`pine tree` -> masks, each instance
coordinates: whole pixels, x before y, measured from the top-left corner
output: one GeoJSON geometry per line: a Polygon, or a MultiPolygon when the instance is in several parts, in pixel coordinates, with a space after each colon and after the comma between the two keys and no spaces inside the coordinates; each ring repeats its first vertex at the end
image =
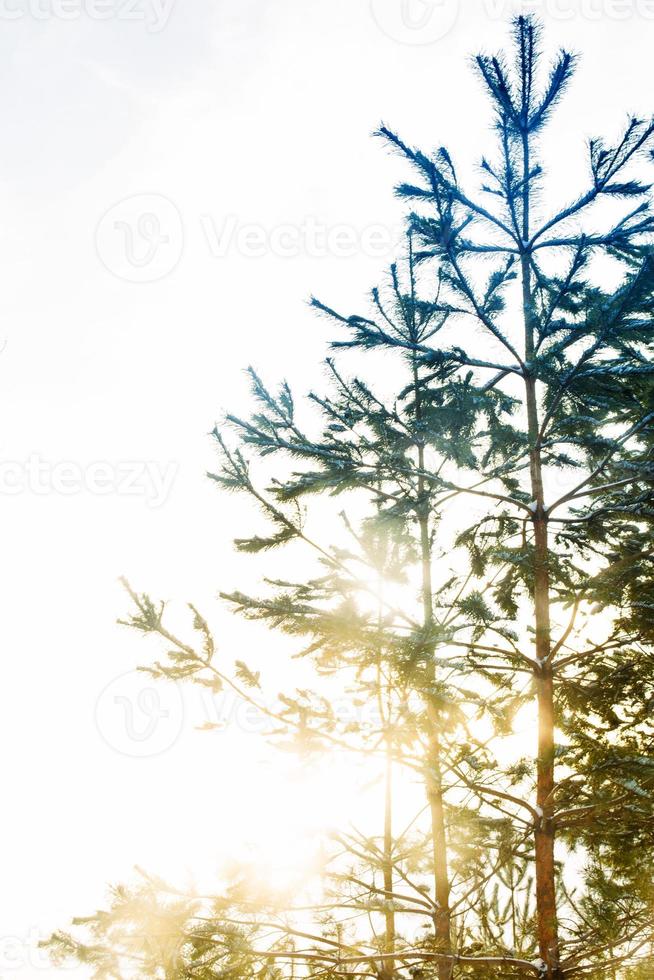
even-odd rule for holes
{"type": "MultiPolygon", "coordinates": [[[[389,408],[361,378],[346,380],[329,361],[332,391],[310,399],[318,409],[318,431],[312,436],[300,427],[295,402],[287,385],[273,396],[254,372],[249,372],[258,408],[250,420],[230,418],[226,429],[215,434],[223,465],[213,477],[223,488],[247,494],[266,518],[269,530],[236,540],[239,551],[257,556],[296,544],[318,558],[315,576],[303,564],[301,581],[268,578],[268,594],[257,598],[237,592],[223,596],[238,612],[301,639],[303,656],[312,657],[320,676],[343,675],[354,700],[379,704],[380,727],[366,734],[351,724],[343,725],[332,711],[324,692],[301,691],[283,696],[277,709],[261,705],[280,735],[293,735],[299,747],[337,746],[384,757],[386,785],[382,839],[342,833],[337,840],[353,863],[331,869],[333,923],[326,939],[331,943],[344,909],[383,916],[385,934],[378,940],[357,934],[349,938],[350,952],[363,965],[377,949],[380,977],[396,976],[395,962],[435,963],[438,977],[450,978],[455,962],[507,963],[507,968],[526,968],[496,935],[488,948],[471,939],[479,912],[475,890],[512,859],[502,815],[465,815],[471,791],[461,771],[473,770],[477,787],[493,766],[488,747],[493,735],[476,736],[474,723],[487,714],[501,731],[521,700],[504,682],[493,686],[492,695],[472,683],[470,666],[456,661],[438,663],[434,653],[457,621],[461,627],[478,605],[474,590],[448,571],[436,585],[432,580],[440,515],[436,498],[425,477],[430,456],[461,465],[472,457],[458,435],[470,383],[427,389],[422,383],[432,372],[419,363],[415,352],[398,344],[393,352],[405,382],[389,408]],[[411,837],[393,834],[392,771],[399,765],[419,774],[424,782],[429,814],[428,828],[411,837]],[[323,545],[308,534],[308,513],[325,488],[360,514],[356,522],[341,511],[344,538],[335,545],[333,529],[323,545]],[[402,604],[390,603],[384,591],[394,583],[402,588],[402,604]],[[456,916],[468,916],[468,930],[457,938],[456,916]],[[418,918],[429,930],[418,939],[414,927],[404,927],[418,918]],[[241,443],[229,446],[230,427],[241,443]],[[288,471],[289,455],[299,468],[288,471]],[[279,460],[279,475],[270,465],[279,460]]],[[[144,668],[155,677],[196,683],[215,691],[226,684],[255,705],[262,678],[239,659],[233,677],[221,664],[209,626],[195,607],[190,607],[199,644],[179,638],[167,628],[164,607],[127,587],[135,608],[125,625],[165,642],[166,659],[144,668]]],[[[404,288],[397,267],[391,269],[388,287],[372,296],[403,344],[424,341],[443,326],[433,304],[417,299],[410,243],[404,288]]],[[[241,907],[232,894],[229,914],[258,939],[258,926],[272,929],[266,908],[241,907]]],[[[267,955],[285,959],[289,926],[278,923],[279,936],[267,955]]],[[[64,952],[78,948],[70,937],[59,936],[55,944],[64,952]]],[[[320,932],[313,932],[317,957],[325,956],[320,932]]],[[[206,957],[204,944],[192,962],[206,957]]],[[[219,915],[211,928],[222,927],[219,915]]]]}
{"type": "MultiPolygon", "coordinates": [[[[230,417],[215,434],[222,465],[213,477],[222,489],[246,494],[263,517],[264,526],[235,544],[267,572],[261,596],[232,591],[222,596],[236,612],[284,633],[320,677],[319,689],[283,695],[275,707],[261,704],[275,731],[309,749],[344,747],[378,761],[386,783],[377,829],[339,834],[342,857],[330,866],[330,901],[303,909],[254,906],[238,881],[207,905],[151,879],[134,891],[117,891],[110,910],[89,921],[91,944],[59,933],[52,947],[94,963],[102,977],[130,950],[129,928],[146,914],[169,923],[171,940],[141,956],[146,975],[215,977],[360,976],[429,978],[523,976],[639,980],[653,970],[652,653],[652,442],[654,430],[650,189],[632,171],[654,148],[654,124],[631,118],[616,144],[589,143],[589,187],[551,214],[542,203],[541,135],[574,71],[575,59],[565,51],[543,72],[537,25],[522,16],[514,22],[511,55],[477,58],[477,71],[493,106],[495,147],[480,163],[484,182],[478,195],[463,188],[447,148],[426,156],[383,125],[379,134],[416,171],[417,182],[398,186],[399,197],[411,202],[406,252],[362,315],[343,315],[317,299],[312,306],[338,330],[327,366],[327,390],[299,402],[285,383],[275,395],[250,371],[256,409],[250,419],[230,417]],[[394,825],[393,777],[401,768],[421,774],[429,819],[398,835],[394,825]],[[330,682],[380,711],[373,730],[338,719],[329,703],[330,682]],[[298,579],[268,573],[280,549],[298,557],[298,579]],[[514,725],[533,716],[534,744],[515,746],[514,725]],[[344,913],[353,911],[382,929],[348,928],[344,913]],[[352,356],[364,369],[352,377],[345,366],[352,356]]],[[[130,590],[135,607],[127,625],[165,641],[168,658],[147,668],[157,677],[233,689],[256,705],[264,678],[239,659],[233,672],[222,666],[209,625],[192,606],[198,645],[169,632],[162,607],[130,590]]]]}
{"type": "MultiPolygon", "coordinates": [[[[538,157],[538,139],[572,74],[575,58],[562,51],[539,88],[540,44],[536,25],[522,16],[515,21],[512,58],[478,56],[477,67],[496,114],[496,157],[480,164],[487,180],[482,189],[493,204],[480,204],[460,186],[450,153],[443,147],[432,158],[409,147],[384,126],[380,133],[415,167],[421,183],[398,187],[399,195],[422,205],[411,221],[424,260],[437,263],[439,280],[445,285],[442,308],[481,327],[498,352],[498,363],[483,365],[460,346],[423,354],[442,371],[489,371],[488,390],[509,389],[519,403],[519,425],[488,429],[486,453],[479,457],[476,480],[504,487],[502,516],[486,518],[465,536],[477,561],[505,568],[497,604],[515,608],[521,585],[531,604],[534,654],[526,659],[533,673],[538,707],[534,844],[539,952],[548,978],[562,977],[554,844],[557,833],[573,831],[605,814],[624,832],[631,818],[641,828],[649,810],[651,768],[643,755],[618,750],[611,739],[589,746],[585,728],[589,717],[608,715],[614,735],[633,726],[623,713],[641,710],[643,703],[626,674],[645,674],[650,656],[632,643],[644,637],[633,615],[647,616],[643,603],[635,600],[631,569],[646,558],[640,543],[649,517],[650,496],[652,278],[650,188],[632,177],[630,165],[651,151],[654,124],[632,118],[614,147],[594,139],[589,146],[590,187],[552,215],[538,213],[538,187],[544,171],[538,157]],[[618,611],[606,640],[567,654],[581,607],[593,602],[618,611]],[[593,205],[624,200],[628,205],[601,233],[583,230],[593,205]],[[545,486],[556,487],[549,474],[563,469],[573,476],[571,489],[553,500],[545,498],[545,486]],[[602,257],[612,259],[612,274],[622,277],[616,289],[601,289],[602,257]],[[555,637],[552,628],[553,608],[569,607],[570,623],[555,637]],[[482,285],[479,257],[496,257],[497,265],[482,285]],[[558,751],[573,774],[556,781],[558,751]],[[505,299],[514,280],[520,291],[520,306],[505,299]],[[557,717],[568,744],[555,745],[557,717]],[[601,683],[610,683],[611,705],[601,695],[601,683]],[[617,771],[627,792],[614,791],[617,771]],[[521,543],[516,548],[516,519],[521,528],[521,543]],[[615,814],[623,800],[629,816],[615,814]],[[486,542],[479,546],[482,523],[486,542]],[[573,773],[579,758],[584,768],[573,773]]],[[[629,740],[643,742],[641,730],[629,740]]]]}

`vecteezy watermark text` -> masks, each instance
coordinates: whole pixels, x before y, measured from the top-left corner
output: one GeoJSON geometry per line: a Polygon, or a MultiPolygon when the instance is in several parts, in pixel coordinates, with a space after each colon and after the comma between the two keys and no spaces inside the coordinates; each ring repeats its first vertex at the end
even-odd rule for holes
{"type": "MultiPolygon", "coordinates": [[[[52,970],[52,963],[46,950],[42,948],[40,944],[43,938],[41,929],[33,924],[24,933],[11,935],[7,934],[0,936],[0,975],[4,978],[6,974],[22,972],[24,976],[24,970],[39,971],[52,970]]],[[[66,970],[66,965],[62,964],[61,968],[66,970]]]]}
{"type": "MultiPolygon", "coordinates": [[[[436,43],[449,35],[456,25],[459,13],[464,7],[462,0],[369,0],[372,18],[380,30],[388,37],[404,45],[427,45],[436,43]]],[[[576,19],[592,22],[606,21],[624,21],[634,18],[639,18],[645,21],[654,21],[654,0],[482,0],[481,11],[490,21],[505,21],[516,15],[533,15],[554,21],[569,21],[576,19]]]]}
{"type": "Polygon", "coordinates": [[[314,215],[307,215],[296,222],[266,223],[243,220],[235,213],[218,216],[205,212],[183,223],[179,209],[170,199],[161,194],[145,193],[126,198],[111,206],[100,219],[95,232],[96,251],[101,262],[116,277],[132,283],[154,283],[173,272],[182,257],[185,241],[185,223],[214,261],[234,255],[250,259],[259,259],[269,255],[286,260],[300,257],[348,259],[359,255],[375,259],[395,255],[404,235],[402,225],[392,226],[379,223],[358,226],[342,223],[327,224],[314,215]]]}
{"type": "Polygon", "coordinates": [[[213,258],[224,258],[232,252],[248,258],[260,258],[270,254],[282,258],[294,258],[304,255],[310,258],[322,258],[330,256],[337,258],[349,258],[359,255],[375,258],[387,256],[397,244],[401,232],[380,224],[373,224],[360,229],[346,224],[327,225],[313,216],[307,216],[297,224],[288,222],[272,226],[249,222],[243,222],[235,215],[228,215],[219,223],[209,214],[201,214],[200,221],[207,245],[213,258]]]}
{"type": "Polygon", "coordinates": [[[23,460],[0,460],[0,496],[16,496],[27,493],[38,496],[54,494],[70,496],[85,492],[97,496],[119,495],[144,497],[148,506],[155,508],[162,506],[169,496],[178,471],[177,463],[169,462],[164,464],[154,461],[95,461],[85,465],[77,462],[61,460],[52,462],[35,453],[23,460]]]}
{"type": "Polygon", "coordinates": [[[172,11],[174,0],[0,0],[0,21],[14,21],[26,19],[41,21],[59,20],[74,21],[84,18],[97,21],[115,20],[142,23],[149,33],[159,33],[166,27],[172,11]]]}
{"type": "Polygon", "coordinates": [[[654,21],[654,0],[483,0],[484,10],[490,19],[501,20],[516,14],[541,16],[557,21],[568,21],[576,18],[592,22],[598,22],[603,20],[622,21],[637,17],[647,21],[654,21]]]}
{"type": "MultiPolygon", "coordinates": [[[[120,675],[108,683],[97,698],[94,715],[96,728],[103,740],[111,749],[124,756],[144,759],[160,755],[169,750],[177,743],[185,728],[220,734],[236,730],[243,735],[267,735],[284,724],[283,707],[277,698],[268,698],[263,694],[251,700],[227,691],[215,693],[201,687],[154,679],[142,670],[131,670],[120,675]]],[[[383,721],[375,704],[359,704],[346,697],[331,699],[331,716],[334,724],[352,733],[367,734],[380,730],[383,721]]],[[[288,731],[291,736],[295,730],[291,721],[288,731]]],[[[319,726],[315,735],[321,735],[319,726]]]]}

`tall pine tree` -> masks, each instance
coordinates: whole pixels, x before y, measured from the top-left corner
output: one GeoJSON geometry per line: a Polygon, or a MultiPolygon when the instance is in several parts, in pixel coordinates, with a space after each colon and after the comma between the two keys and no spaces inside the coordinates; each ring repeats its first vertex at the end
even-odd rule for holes
{"type": "MultiPolygon", "coordinates": [[[[493,149],[482,160],[483,185],[477,194],[462,187],[449,150],[424,155],[384,126],[379,133],[417,174],[397,191],[415,209],[408,217],[407,255],[362,315],[344,315],[316,299],[313,304],[337,329],[327,391],[298,406],[287,384],[275,395],[251,372],[256,409],[251,419],[232,418],[215,434],[223,463],[215,478],[222,487],[249,495],[267,524],[236,544],[268,569],[278,548],[301,551],[298,578],[268,574],[263,595],[225,594],[235,610],[295,638],[326,686],[298,692],[265,709],[274,725],[306,746],[345,747],[380,762],[386,785],[377,831],[339,837],[345,852],[332,868],[329,905],[255,909],[235,886],[209,905],[148,880],[141,890],[116,892],[112,908],[89,921],[91,943],[58,933],[52,947],[95,964],[101,977],[121,968],[140,918],[161,916],[169,942],[140,954],[148,976],[376,976],[383,978],[475,976],[606,977],[640,980],[652,971],[653,928],[652,585],[653,292],[649,187],[633,171],[654,148],[654,124],[632,118],[614,145],[590,141],[588,187],[550,214],[544,206],[541,137],[574,70],[574,57],[562,51],[550,69],[542,70],[538,31],[531,19],[515,20],[510,54],[476,59],[479,76],[494,108],[493,149]],[[429,819],[398,835],[394,827],[393,772],[399,767],[421,774],[429,819]],[[379,723],[371,729],[342,722],[329,707],[329,678],[348,687],[354,700],[379,706],[379,723]],[[353,348],[368,380],[343,367],[353,348]],[[533,728],[531,744],[516,744],[515,727],[533,728]],[[345,916],[355,910],[358,926],[348,929],[345,916]],[[365,928],[377,916],[382,932],[365,928]]],[[[213,690],[226,683],[256,704],[261,678],[240,660],[234,676],[217,662],[212,631],[194,609],[197,646],[168,632],[161,607],[132,592],[136,607],[128,625],[165,640],[169,658],[149,668],[158,677],[201,683],[213,690]]]]}

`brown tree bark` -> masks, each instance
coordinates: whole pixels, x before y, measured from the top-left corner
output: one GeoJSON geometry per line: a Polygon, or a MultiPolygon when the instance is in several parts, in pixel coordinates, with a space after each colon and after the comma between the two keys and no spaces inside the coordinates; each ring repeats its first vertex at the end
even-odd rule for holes
{"type": "MultiPolygon", "coordinates": [[[[385,897],[386,902],[392,902],[393,886],[393,848],[392,825],[392,794],[393,790],[392,781],[393,772],[392,761],[392,743],[389,735],[386,742],[385,800],[384,809],[383,878],[385,897]]],[[[395,913],[392,909],[387,907],[384,914],[385,922],[385,932],[383,952],[388,955],[395,952],[396,929],[395,924],[395,913]]],[[[395,965],[393,959],[384,960],[383,975],[384,980],[391,980],[395,973],[395,965]]]]}
{"type": "MultiPolygon", "coordinates": [[[[430,769],[427,786],[427,792],[431,817],[433,865],[434,873],[434,894],[438,908],[434,917],[435,933],[438,949],[442,953],[452,953],[451,931],[450,888],[447,857],[447,842],[444,812],[440,758],[441,754],[438,731],[439,721],[437,713],[429,706],[428,715],[433,734],[431,739],[428,764],[430,769]]],[[[439,980],[450,980],[452,973],[452,964],[448,962],[439,962],[438,967],[439,980]]]]}
{"type": "Polygon", "coordinates": [[[525,348],[525,395],[530,453],[530,474],[532,498],[534,559],[532,574],[537,668],[535,678],[538,713],[537,778],[536,799],[539,818],[534,828],[537,927],[540,958],[545,963],[547,980],[562,980],[559,962],[559,947],[554,846],[555,834],[552,816],[555,781],[554,686],[551,662],[550,585],[548,530],[543,488],[539,417],[536,383],[532,373],[534,353],[534,315],[529,248],[529,138],[526,133],[523,140],[523,210],[522,214],[523,252],[521,256],[521,269],[525,348]]]}
{"type": "MultiPolygon", "coordinates": [[[[447,839],[443,797],[440,734],[440,712],[433,698],[428,694],[426,701],[429,732],[428,771],[426,781],[426,792],[430,808],[434,886],[434,897],[437,907],[434,917],[435,936],[439,953],[452,953],[450,887],[447,854],[447,839]]],[[[427,637],[434,625],[430,535],[429,528],[429,508],[424,477],[418,476],[418,519],[420,535],[423,617],[423,629],[427,637]]],[[[427,641],[425,653],[428,657],[427,682],[431,688],[436,680],[434,643],[427,641]]],[[[417,423],[422,420],[421,399],[417,367],[414,357],[413,369],[414,391],[417,423]]],[[[451,961],[440,961],[437,966],[439,980],[450,980],[453,968],[451,961]]],[[[425,467],[424,446],[419,441],[418,450],[418,471],[423,474],[425,467]]]]}

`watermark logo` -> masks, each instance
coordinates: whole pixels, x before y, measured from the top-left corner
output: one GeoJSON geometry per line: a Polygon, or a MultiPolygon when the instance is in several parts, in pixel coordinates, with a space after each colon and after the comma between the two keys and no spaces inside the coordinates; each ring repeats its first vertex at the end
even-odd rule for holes
{"type": "Polygon", "coordinates": [[[72,496],[82,493],[88,493],[95,496],[141,496],[150,508],[161,507],[169,497],[178,472],[178,465],[173,462],[163,464],[153,461],[95,461],[85,465],[77,462],[64,460],[50,461],[33,452],[26,460],[0,460],[0,496],[18,496],[24,494],[39,496],[57,495],[72,496]]]}
{"type": "Polygon", "coordinates": [[[85,18],[94,21],[116,20],[143,23],[149,33],[159,33],[166,27],[172,10],[174,0],[0,0],[0,21],[15,21],[27,18],[39,21],[61,20],[66,21],[75,21],[85,18]]]}
{"type": "Polygon", "coordinates": [[[164,278],[176,268],[181,258],[184,244],[184,226],[190,229],[212,260],[223,260],[233,255],[249,259],[272,257],[289,260],[305,257],[311,259],[349,259],[361,256],[374,259],[382,259],[395,255],[405,236],[404,226],[375,223],[358,226],[342,223],[326,223],[314,215],[305,215],[298,221],[267,225],[254,221],[244,221],[236,214],[217,216],[204,212],[183,221],[178,207],[165,196],[154,194],[140,194],[121,201],[105,211],[96,229],[96,251],[102,263],[113,275],[131,283],[151,283],[164,278]]]}
{"type": "MultiPolygon", "coordinates": [[[[613,21],[624,21],[637,18],[646,21],[654,21],[654,0],[483,0],[482,9],[490,21],[505,21],[518,14],[533,15],[555,21],[567,22],[576,19],[590,22],[613,21]]],[[[387,36],[400,43],[408,45],[426,45],[435,43],[448,35],[456,24],[461,0],[371,0],[371,11],[376,24],[387,36]]]]}
{"type": "Polygon", "coordinates": [[[389,38],[406,45],[426,45],[435,43],[445,37],[454,28],[459,12],[459,0],[371,0],[371,11],[376,24],[389,38]]]}
{"type": "Polygon", "coordinates": [[[103,216],[96,229],[96,251],[104,266],[118,278],[135,283],[149,283],[162,279],[174,270],[182,255],[184,241],[183,224],[179,210],[168,198],[158,194],[140,194],[125,199],[111,207],[103,216]]]}
{"type": "MultiPolygon", "coordinates": [[[[270,733],[276,724],[271,725],[271,719],[280,719],[284,712],[284,706],[276,699],[269,699],[264,696],[258,701],[249,701],[231,692],[213,694],[206,690],[199,692],[195,689],[195,698],[199,697],[195,712],[199,718],[204,718],[203,722],[196,725],[197,730],[221,733],[236,729],[245,734],[261,735],[270,733]]],[[[376,704],[360,704],[346,698],[335,698],[330,701],[331,714],[334,724],[351,732],[369,733],[380,729],[383,723],[376,704]]],[[[289,730],[293,730],[292,724],[289,730]]]]}
{"type": "Polygon", "coordinates": [[[592,23],[606,21],[624,21],[636,18],[646,21],[654,21],[654,0],[484,0],[483,7],[490,20],[506,20],[513,16],[520,14],[526,15],[530,14],[550,20],[565,22],[577,19],[592,23]]]}
{"type": "MultiPolygon", "coordinates": [[[[31,925],[27,931],[21,934],[0,936],[0,975],[4,979],[5,975],[10,973],[25,976],[29,972],[52,970],[52,964],[47,952],[42,946],[42,932],[38,926],[31,925]]],[[[69,968],[69,964],[62,964],[60,968],[65,969],[69,968]]]]}
{"type": "Polygon", "coordinates": [[[177,684],[156,682],[142,671],[132,670],[116,678],[105,687],[97,701],[95,713],[96,726],[105,743],[120,754],[136,758],[146,758],[162,754],[173,746],[181,733],[184,721],[184,705],[181,690],[177,684]]]}
{"type": "Polygon", "coordinates": [[[327,225],[313,216],[307,216],[299,223],[285,223],[269,227],[259,224],[241,222],[236,215],[228,215],[220,224],[209,214],[201,214],[200,223],[209,252],[214,259],[222,259],[233,253],[248,258],[261,258],[269,255],[285,259],[293,259],[302,256],[317,259],[330,257],[339,258],[352,258],[360,255],[372,258],[381,258],[393,253],[402,238],[402,228],[392,229],[382,224],[373,224],[360,228],[344,224],[327,225]]]}

